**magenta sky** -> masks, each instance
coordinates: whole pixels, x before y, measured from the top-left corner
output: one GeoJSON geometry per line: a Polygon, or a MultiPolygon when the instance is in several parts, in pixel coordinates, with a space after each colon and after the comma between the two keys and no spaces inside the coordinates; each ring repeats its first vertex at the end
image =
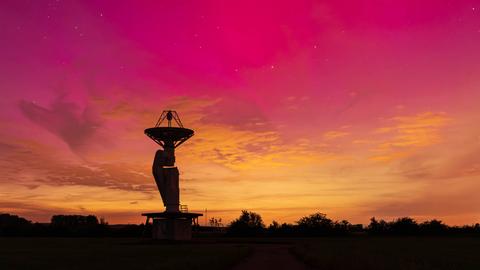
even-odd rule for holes
{"type": "Polygon", "coordinates": [[[143,129],[152,125],[164,108],[176,109],[187,127],[196,130],[196,135],[178,150],[177,158],[181,173],[182,202],[192,210],[208,209],[210,215],[229,221],[244,208],[261,213],[267,223],[273,220],[291,222],[303,215],[320,211],[334,218],[366,223],[371,216],[388,219],[408,215],[420,219],[439,218],[451,224],[480,222],[480,14],[480,3],[476,1],[116,1],[11,1],[0,2],[0,211],[14,213],[39,221],[48,220],[53,213],[94,213],[114,223],[141,222],[140,212],[160,210],[162,205],[149,170],[156,147],[143,133],[143,129]]]}

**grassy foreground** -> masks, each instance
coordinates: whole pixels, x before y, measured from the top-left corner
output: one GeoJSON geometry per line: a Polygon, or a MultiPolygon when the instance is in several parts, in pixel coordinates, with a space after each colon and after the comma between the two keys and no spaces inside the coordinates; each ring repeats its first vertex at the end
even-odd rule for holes
{"type": "Polygon", "coordinates": [[[347,269],[352,270],[367,269],[371,270],[382,269],[413,269],[417,270],[440,269],[480,269],[480,238],[457,237],[429,238],[416,238],[412,237],[404,238],[386,237],[378,238],[356,237],[354,238],[327,238],[305,239],[297,242],[290,250],[296,257],[309,265],[319,269],[337,269],[342,270],[347,269]]]}
{"type": "Polygon", "coordinates": [[[176,244],[158,243],[139,239],[111,238],[0,238],[0,269],[89,269],[114,269],[118,270],[127,269],[227,269],[248,255],[249,249],[245,245],[213,243],[180,243],[176,244]]]}
{"type": "Polygon", "coordinates": [[[412,237],[390,237],[308,238],[221,238],[197,239],[189,243],[159,243],[144,239],[114,238],[0,238],[0,269],[114,269],[118,270],[127,269],[228,269],[238,263],[259,246],[287,245],[296,258],[315,268],[322,269],[356,270],[363,269],[375,270],[380,269],[404,270],[455,269],[480,269],[480,237],[443,237],[439,238],[427,237],[416,238],[412,237]]]}

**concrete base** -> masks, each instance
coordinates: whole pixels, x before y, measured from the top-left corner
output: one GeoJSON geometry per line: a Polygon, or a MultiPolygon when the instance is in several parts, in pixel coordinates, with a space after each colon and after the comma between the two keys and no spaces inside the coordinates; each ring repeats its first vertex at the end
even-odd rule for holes
{"type": "Polygon", "coordinates": [[[192,232],[191,226],[192,220],[190,219],[153,219],[152,234],[152,239],[173,240],[191,240],[192,232]]]}
{"type": "Polygon", "coordinates": [[[198,225],[198,217],[203,215],[198,213],[170,212],[161,212],[159,213],[144,213],[141,215],[147,217],[145,224],[149,224],[149,220],[152,220],[152,239],[177,240],[191,240],[192,230],[192,223],[198,225]]]}

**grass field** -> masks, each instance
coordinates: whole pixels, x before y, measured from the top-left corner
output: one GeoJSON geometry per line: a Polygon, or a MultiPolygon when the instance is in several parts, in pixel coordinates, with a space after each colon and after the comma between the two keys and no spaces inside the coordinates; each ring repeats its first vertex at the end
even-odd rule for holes
{"type": "Polygon", "coordinates": [[[0,269],[120,269],[228,269],[241,261],[261,246],[272,247],[287,245],[295,258],[315,268],[329,270],[334,269],[345,270],[368,269],[372,270],[383,269],[427,270],[432,269],[480,269],[480,238],[456,237],[432,238],[359,237],[343,238],[328,238],[323,238],[216,238],[196,239],[190,243],[168,243],[154,242],[145,239],[113,238],[0,238],[0,269]]]}
{"type": "Polygon", "coordinates": [[[328,269],[350,270],[367,269],[371,270],[382,269],[389,269],[393,270],[400,269],[420,269],[424,270],[431,269],[480,269],[480,237],[470,238],[465,237],[451,238],[386,238],[371,238],[357,237],[355,238],[327,238],[307,239],[297,242],[291,250],[297,258],[316,268],[330,270],[328,269]]]}
{"type": "Polygon", "coordinates": [[[227,269],[248,255],[249,249],[243,244],[215,244],[205,243],[173,244],[157,243],[140,239],[110,238],[0,238],[0,269],[4,270],[17,269],[88,269],[113,269],[117,270],[128,269],[227,269]]]}

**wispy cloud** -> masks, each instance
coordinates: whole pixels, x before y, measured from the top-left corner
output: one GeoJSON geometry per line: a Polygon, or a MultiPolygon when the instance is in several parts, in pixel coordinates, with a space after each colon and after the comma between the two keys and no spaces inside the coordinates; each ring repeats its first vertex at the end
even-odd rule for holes
{"type": "Polygon", "coordinates": [[[441,132],[441,128],[445,126],[453,120],[444,113],[440,113],[426,112],[411,116],[399,116],[391,118],[388,121],[392,124],[375,129],[375,134],[381,134],[387,138],[377,145],[377,147],[371,150],[376,153],[376,154],[370,158],[377,161],[389,161],[407,155],[418,148],[424,147],[435,144],[440,143],[442,139],[441,132]]]}
{"type": "Polygon", "coordinates": [[[349,133],[344,131],[329,131],[325,133],[324,132],[323,137],[324,139],[329,140],[345,137],[345,136],[349,135],[349,133]]]}
{"type": "Polygon", "coordinates": [[[19,103],[19,107],[23,114],[34,123],[44,128],[60,138],[74,151],[79,151],[87,144],[101,124],[101,120],[99,118],[94,112],[91,107],[88,106],[83,109],[80,108],[74,103],[64,100],[64,96],[60,96],[53,102],[49,108],[42,107],[35,103],[23,100],[19,103]]]}

